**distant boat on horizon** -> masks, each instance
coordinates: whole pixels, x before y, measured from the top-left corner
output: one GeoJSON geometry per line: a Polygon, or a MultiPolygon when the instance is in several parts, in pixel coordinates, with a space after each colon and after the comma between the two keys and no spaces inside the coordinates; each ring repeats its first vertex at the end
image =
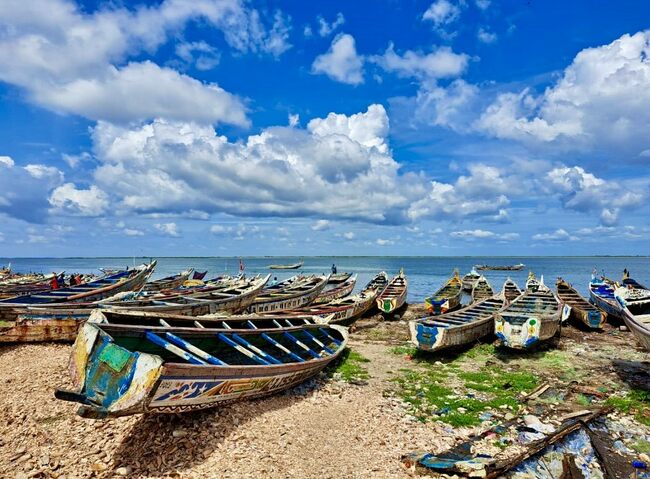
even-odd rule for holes
{"type": "Polygon", "coordinates": [[[285,265],[269,265],[268,267],[269,269],[288,270],[298,269],[303,266],[304,262],[302,259],[298,262],[293,264],[285,265]]]}
{"type": "Polygon", "coordinates": [[[526,266],[522,263],[515,265],[486,265],[488,264],[480,265],[475,265],[473,269],[480,270],[498,270],[513,271],[517,271],[521,270],[526,266]]]}

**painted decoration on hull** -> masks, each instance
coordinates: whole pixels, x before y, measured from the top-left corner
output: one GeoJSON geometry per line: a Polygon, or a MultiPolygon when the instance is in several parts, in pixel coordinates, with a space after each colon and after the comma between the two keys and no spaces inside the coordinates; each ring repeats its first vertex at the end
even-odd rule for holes
{"type": "Polygon", "coordinates": [[[148,407],[152,409],[174,407],[198,406],[209,407],[215,404],[254,395],[261,395],[285,388],[292,384],[300,382],[314,374],[312,367],[308,370],[286,374],[252,378],[226,379],[211,378],[201,379],[193,379],[166,377],[162,377],[159,385],[153,398],[148,407]]]}
{"type": "Polygon", "coordinates": [[[531,347],[540,340],[540,321],[534,317],[530,317],[522,325],[514,325],[508,322],[498,319],[495,320],[495,333],[498,339],[507,347],[522,349],[526,349],[531,347]]]}

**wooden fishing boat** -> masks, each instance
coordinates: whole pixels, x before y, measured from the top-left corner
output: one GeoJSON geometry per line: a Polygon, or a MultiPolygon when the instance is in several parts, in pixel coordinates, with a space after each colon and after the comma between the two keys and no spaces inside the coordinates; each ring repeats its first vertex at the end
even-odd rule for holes
{"type": "Polygon", "coordinates": [[[297,269],[301,268],[304,263],[303,259],[298,262],[293,264],[285,265],[280,265],[276,264],[267,266],[269,269],[284,270],[288,270],[297,269]]]}
{"type": "Polygon", "coordinates": [[[622,321],[623,319],[623,315],[621,307],[614,295],[616,287],[615,282],[603,277],[597,278],[594,273],[588,286],[590,296],[588,300],[600,310],[606,313],[609,318],[615,318],[622,321]]]}
{"type": "Polygon", "coordinates": [[[0,312],[0,343],[15,342],[73,341],[79,328],[88,318],[92,310],[96,309],[120,311],[140,311],[149,314],[176,314],[188,317],[202,316],[208,314],[233,314],[241,312],[251,305],[256,296],[261,292],[270,275],[248,279],[241,278],[236,282],[224,282],[223,287],[213,289],[209,297],[195,298],[188,296],[175,296],[163,300],[149,299],[100,303],[70,303],[14,308],[0,312]]]}
{"type": "Polygon", "coordinates": [[[562,306],[556,295],[541,283],[539,289],[535,292],[527,291],[511,303],[495,314],[495,333],[502,346],[517,349],[528,349],[557,335],[560,331],[562,306]]]}
{"type": "Polygon", "coordinates": [[[348,272],[345,272],[341,273],[331,274],[329,279],[328,284],[339,284],[344,282],[348,280],[352,275],[353,274],[348,272]]]}
{"type": "Polygon", "coordinates": [[[606,314],[583,298],[570,284],[561,278],[556,281],[557,296],[563,304],[562,320],[566,320],[570,317],[590,328],[595,329],[601,329],[607,318],[606,314]]]}
{"type": "Polygon", "coordinates": [[[462,282],[462,289],[465,291],[471,292],[475,282],[482,276],[473,269],[463,277],[462,282]]]}
{"type": "Polygon", "coordinates": [[[622,282],[621,280],[622,286],[624,286],[633,289],[640,289],[647,290],[649,289],[645,286],[639,283],[634,279],[630,277],[629,271],[625,268],[623,275],[622,282]]]}
{"type": "Polygon", "coordinates": [[[443,314],[459,307],[461,301],[462,289],[462,281],[460,278],[458,270],[455,270],[453,276],[437,291],[430,297],[425,299],[426,310],[431,314],[443,314]]]}
{"type": "Polygon", "coordinates": [[[617,288],[614,293],[615,298],[619,304],[623,319],[626,325],[636,338],[639,343],[647,350],[650,350],[650,290],[636,288],[630,286],[617,288]]]}
{"type": "Polygon", "coordinates": [[[507,278],[502,288],[502,293],[508,303],[512,302],[515,299],[520,296],[522,292],[518,286],[511,278],[507,278]]]}
{"type": "Polygon", "coordinates": [[[408,282],[402,270],[400,270],[400,273],[391,279],[384,291],[377,297],[376,302],[377,306],[382,313],[386,315],[394,312],[405,304],[407,297],[408,282]]]}
{"type": "Polygon", "coordinates": [[[540,281],[537,280],[533,272],[531,271],[530,270],[527,280],[525,284],[525,288],[526,292],[535,292],[539,289],[540,285],[540,281]]]}
{"type": "Polygon", "coordinates": [[[346,347],[347,329],[333,325],[304,324],[291,327],[226,329],[191,327],[157,327],[105,324],[92,320],[84,325],[77,336],[70,359],[70,368],[75,391],[57,390],[55,396],[59,399],[81,403],[78,414],[87,418],[101,418],[146,413],[176,413],[221,406],[237,401],[263,397],[288,389],[312,377],[337,358],[346,347]]]}
{"type": "Polygon", "coordinates": [[[289,282],[290,280],[265,288],[254,300],[252,304],[247,308],[247,313],[261,313],[294,309],[311,304],[321,293],[328,281],[328,276],[298,276],[296,280],[289,282]]]}
{"type": "Polygon", "coordinates": [[[493,334],[494,330],[494,315],[505,305],[505,299],[502,294],[476,302],[459,310],[432,317],[415,320],[409,322],[411,341],[419,350],[428,351],[437,351],[452,347],[470,344],[486,336],[493,334]]]}
{"type": "Polygon", "coordinates": [[[485,299],[492,297],[494,294],[492,287],[485,277],[481,276],[475,283],[471,293],[472,301],[476,302],[485,299]]]}
{"type": "Polygon", "coordinates": [[[480,265],[476,265],[473,267],[477,270],[485,270],[508,271],[518,271],[524,269],[525,265],[521,263],[514,265],[486,265],[488,264],[480,265]]]}
{"type": "Polygon", "coordinates": [[[381,295],[388,285],[389,281],[388,275],[385,271],[380,272],[374,277],[364,286],[363,291],[369,290],[373,289],[377,291],[378,295],[381,295]]]}
{"type": "Polygon", "coordinates": [[[156,280],[147,282],[142,290],[145,292],[151,292],[164,290],[168,290],[177,288],[187,281],[193,272],[193,267],[181,272],[181,273],[156,280]]]}
{"type": "Polygon", "coordinates": [[[337,299],[343,298],[349,295],[353,291],[356,284],[357,276],[355,275],[347,280],[343,283],[330,288],[325,287],[323,290],[311,304],[314,305],[326,304],[337,299]]]}
{"type": "Polygon", "coordinates": [[[148,264],[144,264],[135,268],[110,275],[79,285],[27,295],[19,296],[0,300],[0,310],[4,307],[13,307],[17,305],[29,305],[70,302],[88,302],[100,300],[114,295],[120,292],[138,290],[143,287],[156,266],[156,260],[148,264]]]}
{"type": "Polygon", "coordinates": [[[262,314],[261,317],[292,316],[305,316],[319,318],[324,322],[328,324],[336,324],[348,326],[368,312],[375,305],[375,301],[378,295],[377,290],[373,289],[368,289],[362,291],[358,294],[335,300],[327,304],[321,305],[312,305],[298,309],[262,314]]]}
{"type": "Polygon", "coordinates": [[[16,275],[0,282],[0,298],[7,298],[20,295],[31,294],[42,291],[47,291],[52,289],[51,281],[55,276],[59,277],[59,274],[51,274],[53,273],[47,275],[39,274],[16,275]]]}

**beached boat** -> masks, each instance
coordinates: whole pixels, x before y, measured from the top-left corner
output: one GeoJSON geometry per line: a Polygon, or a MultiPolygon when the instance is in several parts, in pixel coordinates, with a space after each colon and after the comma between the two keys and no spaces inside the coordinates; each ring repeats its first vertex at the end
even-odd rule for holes
{"type": "Polygon", "coordinates": [[[511,278],[507,278],[502,288],[502,293],[508,303],[512,302],[515,299],[520,296],[522,292],[518,286],[511,278]]]}
{"type": "Polygon", "coordinates": [[[313,305],[326,304],[337,299],[343,298],[349,295],[353,291],[358,277],[355,275],[342,283],[330,288],[325,287],[317,297],[311,304],[313,305]]]}
{"type": "Polygon", "coordinates": [[[61,274],[52,273],[47,275],[37,274],[13,275],[6,279],[0,282],[0,298],[7,298],[20,295],[31,294],[38,292],[52,290],[52,280],[55,276],[57,277],[61,274]]]}
{"type": "Polygon", "coordinates": [[[59,399],[81,403],[78,414],[87,418],[101,418],[146,413],[175,413],[221,406],[237,401],[263,397],[288,389],[312,377],[337,358],[346,347],[347,329],[333,325],[305,324],[289,327],[228,329],[218,328],[117,325],[103,323],[93,314],[93,319],[84,325],[77,336],[70,359],[70,368],[75,391],[57,390],[55,396],[59,399]]]}
{"type": "Polygon", "coordinates": [[[472,301],[476,302],[492,297],[494,294],[492,287],[485,277],[481,276],[475,283],[471,293],[472,301]]]}
{"type": "Polygon", "coordinates": [[[348,326],[368,312],[375,304],[378,293],[376,289],[366,289],[357,294],[336,300],[324,305],[313,305],[297,309],[264,314],[260,317],[291,316],[307,316],[318,318],[328,324],[336,324],[348,326]]]}
{"type": "Polygon", "coordinates": [[[31,294],[13,297],[0,300],[0,309],[7,307],[14,307],[18,305],[30,305],[71,302],[88,302],[100,300],[114,295],[121,292],[138,290],[143,287],[156,266],[156,261],[128,270],[122,271],[79,285],[31,294]]]}
{"type": "Polygon", "coordinates": [[[473,269],[470,272],[463,276],[462,283],[462,288],[464,291],[471,292],[475,282],[482,276],[473,269]]]}
{"type": "Polygon", "coordinates": [[[565,320],[570,317],[590,328],[595,329],[601,329],[606,320],[607,315],[584,298],[567,282],[559,277],[556,283],[557,295],[563,305],[562,319],[565,320]]]}
{"type": "Polygon", "coordinates": [[[650,350],[650,290],[635,288],[629,286],[617,288],[613,293],[620,306],[623,319],[627,327],[634,335],[638,341],[646,350],[650,350]]]}
{"type": "Polygon", "coordinates": [[[470,344],[494,332],[494,315],[505,305],[505,299],[501,294],[472,304],[461,309],[441,315],[419,319],[409,322],[411,342],[420,350],[427,351],[437,351],[448,348],[470,344]]]}
{"type": "Polygon", "coordinates": [[[331,274],[329,279],[328,284],[339,284],[344,282],[348,280],[352,275],[353,274],[348,272],[345,272],[341,273],[331,274]]]}
{"type": "Polygon", "coordinates": [[[592,274],[591,280],[588,286],[590,296],[588,300],[600,310],[606,313],[609,318],[615,318],[619,320],[623,320],[623,315],[621,307],[614,296],[614,292],[617,286],[613,281],[603,277],[597,278],[595,274],[592,274]]]}
{"type": "Polygon", "coordinates": [[[287,270],[298,269],[302,267],[305,261],[301,260],[299,262],[292,264],[286,265],[282,265],[276,264],[267,266],[270,269],[283,270],[287,270]]]}
{"type": "Polygon", "coordinates": [[[460,278],[458,270],[455,270],[453,276],[438,290],[431,296],[425,299],[426,310],[431,314],[443,314],[459,307],[461,301],[462,289],[462,281],[460,278]]]}
{"type": "Polygon", "coordinates": [[[486,265],[488,264],[480,265],[476,265],[473,267],[477,270],[485,270],[508,271],[518,271],[524,269],[525,265],[521,263],[514,265],[486,265]]]}
{"type": "MultiPolygon", "coordinates": [[[[528,292],[535,292],[539,289],[540,285],[540,280],[539,282],[532,271],[530,271],[527,279],[525,285],[525,291],[528,292]]],[[[542,280],[543,282],[543,278],[542,276],[542,280]]]]}
{"type": "Polygon", "coordinates": [[[193,267],[181,272],[181,273],[156,280],[147,282],[142,290],[145,292],[152,292],[173,289],[177,288],[187,281],[193,272],[193,267]]]}
{"type": "Polygon", "coordinates": [[[633,289],[640,289],[647,290],[649,289],[645,286],[639,283],[634,279],[630,277],[629,271],[626,269],[624,269],[622,281],[621,282],[622,286],[627,287],[633,289]]]}
{"type": "Polygon", "coordinates": [[[506,347],[516,349],[529,349],[538,344],[550,339],[559,334],[561,323],[562,306],[556,295],[541,283],[537,292],[527,291],[511,303],[495,314],[495,333],[501,344],[506,347]]]}
{"type": "Polygon", "coordinates": [[[394,312],[405,304],[407,297],[408,282],[402,270],[400,270],[399,274],[392,278],[386,287],[376,299],[377,306],[381,313],[386,314],[386,315],[394,312]]]}
{"type": "Polygon", "coordinates": [[[321,293],[328,281],[328,276],[297,276],[293,281],[289,280],[266,288],[257,296],[253,302],[247,309],[247,313],[261,313],[299,308],[311,304],[321,293]]]}
{"type": "Polygon", "coordinates": [[[226,280],[220,288],[216,287],[211,290],[210,296],[195,298],[188,296],[177,296],[169,297],[164,300],[154,299],[147,299],[98,303],[67,303],[25,307],[0,310],[0,343],[15,342],[73,341],[80,327],[94,309],[121,311],[140,311],[149,314],[174,314],[192,317],[210,314],[234,314],[244,311],[261,291],[271,275],[263,277],[255,277],[248,279],[241,278],[235,282],[226,280]]]}
{"type": "Polygon", "coordinates": [[[381,271],[374,277],[364,286],[363,291],[372,289],[376,290],[379,295],[385,290],[389,282],[389,278],[386,272],[381,271]]]}

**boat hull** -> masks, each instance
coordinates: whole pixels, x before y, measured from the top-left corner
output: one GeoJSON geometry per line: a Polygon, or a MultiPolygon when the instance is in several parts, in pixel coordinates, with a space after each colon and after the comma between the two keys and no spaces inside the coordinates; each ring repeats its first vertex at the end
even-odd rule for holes
{"type": "Polygon", "coordinates": [[[550,316],[532,315],[521,325],[512,324],[506,320],[499,313],[495,317],[495,334],[503,347],[512,349],[525,350],[533,348],[542,343],[549,340],[558,334],[561,326],[560,317],[560,312],[550,316]]]}
{"type": "Polygon", "coordinates": [[[425,301],[426,309],[429,314],[438,315],[453,311],[460,306],[461,294],[458,294],[454,296],[449,298],[445,298],[438,300],[431,298],[426,298],[425,301]]]}
{"type": "Polygon", "coordinates": [[[451,328],[434,327],[413,321],[409,325],[411,336],[411,341],[419,350],[433,352],[445,349],[462,346],[473,343],[486,336],[493,334],[494,330],[494,323],[492,315],[487,318],[479,321],[472,322],[462,326],[451,328]]]}
{"type": "Polygon", "coordinates": [[[599,309],[604,312],[608,316],[616,318],[620,320],[624,320],[624,316],[621,310],[619,305],[614,301],[609,301],[590,290],[590,302],[599,309]]]}
{"type": "Polygon", "coordinates": [[[626,311],[623,316],[623,320],[628,328],[632,333],[640,344],[647,350],[650,351],[650,329],[645,328],[636,321],[633,316],[626,311]]]}
{"type": "Polygon", "coordinates": [[[74,344],[69,367],[77,392],[57,391],[56,398],[83,403],[77,412],[80,416],[94,419],[124,416],[143,413],[176,413],[217,407],[239,401],[264,397],[290,388],[312,377],[337,358],[346,347],[347,339],[347,329],[336,326],[327,326],[331,334],[337,333],[340,339],[335,351],[325,356],[301,362],[264,365],[201,365],[181,363],[166,363],[157,355],[129,351],[114,343],[111,337],[94,324],[86,323],[80,332],[74,344]]]}

